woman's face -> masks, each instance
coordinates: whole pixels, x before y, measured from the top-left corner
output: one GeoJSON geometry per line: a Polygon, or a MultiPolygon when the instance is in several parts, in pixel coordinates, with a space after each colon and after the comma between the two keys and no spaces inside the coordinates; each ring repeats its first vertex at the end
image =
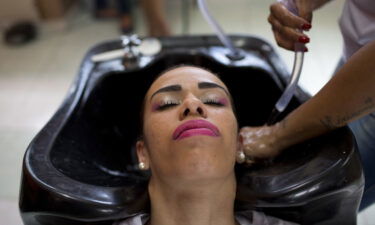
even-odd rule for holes
{"type": "Polygon", "coordinates": [[[145,163],[146,167],[151,169],[153,178],[166,179],[172,178],[189,180],[198,179],[215,179],[234,174],[235,157],[237,148],[237,122],[233,110],[227,88],[220,79],[208,71],[194,67],[185,66],[168,71],[157,79],[150,87],[145,97],[144,113],[143,140],[137,143],[137,153],[140,161],[145,163]]]}

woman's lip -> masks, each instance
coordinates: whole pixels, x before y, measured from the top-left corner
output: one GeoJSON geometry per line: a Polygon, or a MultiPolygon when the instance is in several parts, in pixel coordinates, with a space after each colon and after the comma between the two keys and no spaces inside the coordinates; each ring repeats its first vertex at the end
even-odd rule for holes
{"type": "Polygon", "coordinates": [[[177,127],[173,134],[173,140],[176,140],[197,135],[216,136],[220,136],[220,133],[218,128],[213,124],[207,121],[203,120],[190,120],[186,122],[177,127]]]}

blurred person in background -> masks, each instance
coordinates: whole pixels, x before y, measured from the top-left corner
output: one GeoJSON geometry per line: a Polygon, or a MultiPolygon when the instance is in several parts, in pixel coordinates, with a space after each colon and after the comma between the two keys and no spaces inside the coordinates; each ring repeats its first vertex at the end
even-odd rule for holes
{"type": "Polygon", "coordinates": [[[120,24],[120,28],[121,32],[125,34],[133,32],[133,27],[132,8],[133,4],[132,0],[117,0],[113,2],[114,1],[104,0],[95,0],[95,14],[96,18],[119,18],[120,24]]]}
{"type": "MultiPolygon", "coordinates": [[[[120,21],[120,30],[125,34],[133,32],[134,26],[133,27],[132,9],[135,2],[131,0],[118,0],[114,1],[106,0],[95,0],[95,16],[98,18],[114,18],[118,17],[120,21]]],[[[169,36],[171,32],[165,17],[166,14],[164,8],[164,0],[141,0],[140,4],[145,17],[148,28],[148,36],[169,36]]]]}
{"type": "Polygon", "coordinates": [[[164,0],[141,0],[141,5],[145,15],[147,24],[148,26],[148,32],[150,36],[167,36],[171,35],[171,32],[165,17],[166,14],[164,8],[164,0]]]}

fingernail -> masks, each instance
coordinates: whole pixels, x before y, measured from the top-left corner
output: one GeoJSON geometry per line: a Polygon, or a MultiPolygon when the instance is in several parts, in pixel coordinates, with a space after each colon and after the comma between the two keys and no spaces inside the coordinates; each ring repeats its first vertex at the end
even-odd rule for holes
{"type": "Polygon", "coordinates": [[[304,52],[308,52],[308,48],[305,47],[304,50],[304,52]]]}
{"type": "Polygon", "coordinates": [[[303,24],[301,28],[304,30],[308,30],[311,29],[312,25],[310,24],[303,24]]]}
{"type": "Polygon", "coordinates": [[[299,42],[304,43],[309,43],[310,41],[310,39],[308,37],[304,36],[300,36],[298,40],[299,42]]]}

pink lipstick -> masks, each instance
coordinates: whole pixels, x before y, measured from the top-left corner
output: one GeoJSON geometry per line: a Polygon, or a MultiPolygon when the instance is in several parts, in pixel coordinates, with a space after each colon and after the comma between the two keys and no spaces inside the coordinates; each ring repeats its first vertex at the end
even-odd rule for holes
{"type": "Polygon", "coordinates": [[[211,136],[215,137],[220,136],[220,133],[218,128],[213,124],[207,121],[203,120],[190,120],[186,122],[177,127],[173,134],[173,140],[178,140],[189,137],[199,135],[211,136]]]}

